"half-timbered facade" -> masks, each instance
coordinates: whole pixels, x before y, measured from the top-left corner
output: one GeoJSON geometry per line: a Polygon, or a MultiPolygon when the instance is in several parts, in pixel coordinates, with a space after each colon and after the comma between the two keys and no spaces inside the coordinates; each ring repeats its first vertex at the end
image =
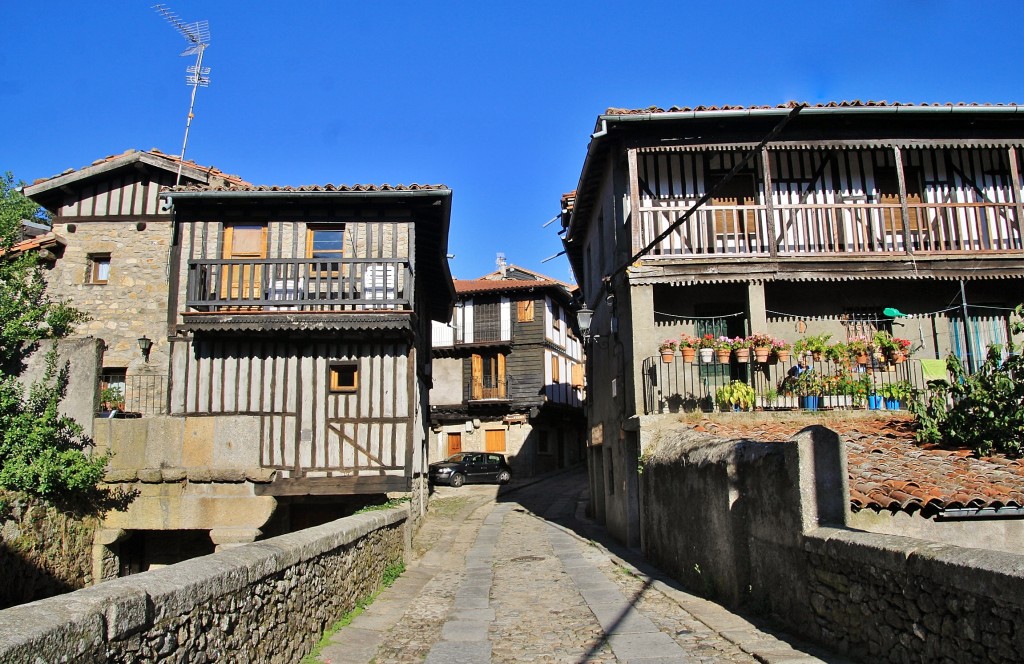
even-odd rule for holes
{"type": "Polygon", "coordinates": [[[425,431],[431,320],[448,320],[453,293],[445,255],[451,191],[443,187],[361,187],[288,189],[178,189],[165,195],[175,211],[182,255],[176,287],[180,317],[172,347],[169,413],[186,417],[230,418],[233,426],[247,426],[258,466],[275,471],[275,481],[259,490],[266,495],[344,495],[406,491],[424,459],[421,449],[425,431]]]}
{"type": "Polygon", "coordinates": [[[592,353],[590,455],[593,493],[599,515],[624,540],[636,542],[636,468],[640,431],[627,423],[635,416],[658,411],[658,371],[652,359],[660,340],[684,333],[740,336],[760,332],[791,341],[804,334],[829,334],[838,342],[882,328],[913,340],[918,358],[940,358],[951,352],[973,364],[989,343],[1006,341],[1008,312],[1024,294],[1024,216],[1021,173],[1024,162],[1024,111],[1015,106],[907,106],[855,102],[815,107],[713,108],[629,111],[612,109],[598,119],[576,191],[563,198],[564,241],[586,303],[595,312],[592,333],[610,346],[612,354],[592,353]],[[895,309],[910,316],[897,321],[884,313],[895,309]]]}
{"type": "Polygon", "coordinates": [[[434,387],[431,392],[431,414],[434,436],[431,448],[432,461],[460,451],[492,451],[506,454],[516,474],[527,475],[563,467],[582,461],[582,401],[584,389],[582,345],[575,331],[575,318],[567,285],[510,265],[500,273],[473,280],[455,280],[457,303],[450,321],[433,324],[433,367],[434,387]]]}

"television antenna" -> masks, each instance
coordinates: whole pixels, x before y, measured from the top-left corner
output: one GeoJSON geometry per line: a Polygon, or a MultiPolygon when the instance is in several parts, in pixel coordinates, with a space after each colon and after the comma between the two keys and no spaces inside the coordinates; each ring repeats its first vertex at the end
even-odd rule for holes
{"type": "Polygon", "coordinates": [[[193,23],[187,23],[182,20],[165,5],[158,4],[153,7],[179,34],[181,34],[190,45],[179,55],[186,56],[196,55],[196,60],[195,64],[187,68],[186,83],[192,86],[191,97],[175,185],[179,185],[183,166],[191,122],[194,116],[194,108],[196,95],[198,87],[208,87],[210,68],[202,66],[204,53],[210,42],[209,22],[204,20],[193,23]]]}

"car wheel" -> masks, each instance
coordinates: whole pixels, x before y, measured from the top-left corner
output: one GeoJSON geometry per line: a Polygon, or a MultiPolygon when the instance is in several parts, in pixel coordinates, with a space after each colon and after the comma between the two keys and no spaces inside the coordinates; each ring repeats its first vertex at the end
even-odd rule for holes
{"type": "Polygon", "coordinates": [[[451,477],[449,482],[450,486],[456,488],[461,487],[465,483],[465,479],[463,475],[459,473],[454,473],[451,477]]]}
{"type": "Polygon", "coordinates": [[[510,473],[507,471],[500,471],[497,478],[500,484],[506,484],[510,481],[511,477],[510,473]]]}

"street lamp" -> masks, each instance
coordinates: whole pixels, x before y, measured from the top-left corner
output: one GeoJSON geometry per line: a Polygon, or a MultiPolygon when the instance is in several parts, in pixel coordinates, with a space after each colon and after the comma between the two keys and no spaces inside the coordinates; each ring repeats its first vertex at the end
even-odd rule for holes
{"type": "Polygon", "coordinates": [[[576,312],[577,321],[582,335],[585,342],[589,341],[591,324],[594,311],[586,307],[583,307],[576,312]]]}

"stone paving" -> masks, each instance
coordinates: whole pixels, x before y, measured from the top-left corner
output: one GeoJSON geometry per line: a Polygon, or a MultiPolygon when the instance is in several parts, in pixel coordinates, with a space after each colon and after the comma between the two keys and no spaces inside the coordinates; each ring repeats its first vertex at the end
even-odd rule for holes
{"type": "Polygon", "coordinates": [[[603,531],[584,520],[579,496],[586,494],[586,474],[575,471],[526,486],[439,488],[430,511],[414,542],[414,558],[405,574],[348,626],[339,631],[321,654],[321,661],[330,664],[383,664],[417,662],[437,664],[528,662],[640,662],[651,664],[666,662],[797,662],[842,661],[809,654],[808,649],[795,647],[717,605],[680,591],[635,560],[635,552],[608,549],[615,544],[594,542],[603,531]]]}

